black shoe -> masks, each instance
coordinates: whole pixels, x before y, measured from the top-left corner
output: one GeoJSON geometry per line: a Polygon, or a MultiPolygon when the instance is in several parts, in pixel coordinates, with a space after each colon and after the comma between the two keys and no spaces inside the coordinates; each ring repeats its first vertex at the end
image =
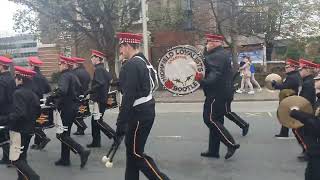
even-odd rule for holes
{"type": "Polygon", "coordinates": [[[38,144],[34,144],[30,146],[30,149],[39,150],[39,145],[38,144]]]}
{"type": "Polygon", "coordinates": [[[297,157],[299,161],[304,162],[308,161],[309,159],[306,153],[300,153],[302,154],[297,157]]]}
{"type": "Polygon", "coordinates": [[[86,165],[88,158],[90,154],[90,150],[86,150],[80,154],[81,162],[80,168],[81,167],[82,168],[86,165]]]}
{"type": "Polygon", "coordinates": [[[60,159],[54,163],[56,164],[54,165],[59,166],[70,166],[71,165],[70,161],[64,161],[60,159]]]}
{"type": "Polygon", "coordinates": [[[242,136],[246,136],[248,134],[249,128],[249,124],[246,124],[248,125],[244,127],[242,131],[242,136]]]}
{"type": "Polygon", "coordinates": [[[45,138],[40,144],[39,146],[39,150],[41,150],[45,148],[47,144],[52,140],[48,138],[45,138]]]}
{"type": "Polygon", "coordinates": [[[276,135],[275,136],[275,137],[280,139],[283,138],[288,138],[290,136],[282,134],[278,134],[276,135]]]}
{"type": "Polygon", "coordinates": [[[73,133],[73,135],[85,135],[84,131],[75,131],[77,132],[73,133]]]}
{"type": "Polygon", "coordinates": [[[232,157],[235,152],[240,146],[238,143],[237,145],[235,145],[232,147],[228,148],[228,151],[226,155],[225,154],[225,159],[230,159],[228,158],[232,157]]]}
{"type": "Polygon", "coordinates": [[[97,148],[101,147],[101,144],[100,144],[90,143],[92,144],[87,144],[87,147],[90,148],[97,148]]]}
{"type": "Polygon", "coordinates": [[[11,164],[10,161],[10,160],[5,159],[1,159],[0,161],[0,165],[6,165],[11,164]]]}
{"type": "Polygon", "coordinates": [[[211,152],[205,152],[201,153],[201,156],[204,157],[217,158],[217,159],[220,158],[219,154],[209,153],[211,152]]]}

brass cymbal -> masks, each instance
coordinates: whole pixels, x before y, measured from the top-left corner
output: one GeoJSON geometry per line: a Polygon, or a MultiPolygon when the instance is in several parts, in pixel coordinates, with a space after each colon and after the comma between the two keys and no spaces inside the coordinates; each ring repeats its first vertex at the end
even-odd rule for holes
{"type": "Polygon", "coordinates": [[[277,75],[279,74],[271,73],[273,74],[269,74],[265,79],[265,85],[267,89],[271,90],[275,90],[272,86],[272,81],[276,81],[278,83],[282,83],[282,79],[281,76],[277,75]]]}
{"type": "Polygon", "coordinates": [[[279,100],[280,102],[284,99],[290,96],[292,96],[296,94],[296,92],[294,90],[290,89],[284,89],[280,91],[279,96],[279,100]]]}
{"type": "Polygon", "coordinates": [[[300,96],[291,96],[282,100],[279,105],[277,113],[279,122],[284,126],[288,128],[299,128],[303,126],[304,126],[301,122],[291,117],[290,114],[291,110],[296,109],[303,112],[313,114],[313,110],[312,106],[310,102],[304,98],[300,96]]]}

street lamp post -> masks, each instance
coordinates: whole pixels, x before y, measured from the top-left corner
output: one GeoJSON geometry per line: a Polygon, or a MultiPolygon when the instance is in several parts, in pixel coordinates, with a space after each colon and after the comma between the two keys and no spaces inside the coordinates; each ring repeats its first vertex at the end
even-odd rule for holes
{"type": "Polygon", "coordinates": [[[141,0],[142,12],[142,17],[143,31],[144,53],[147,58],[149,58],[148,42],[148,38],[147,23],[147,15],[146,4],[146,0],[141,0]]]}

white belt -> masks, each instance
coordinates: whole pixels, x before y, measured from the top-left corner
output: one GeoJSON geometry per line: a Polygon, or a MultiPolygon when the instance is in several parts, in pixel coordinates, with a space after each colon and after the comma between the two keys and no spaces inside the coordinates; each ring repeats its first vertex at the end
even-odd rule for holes
{"type": "Polygon", "coordinates": [[[133,107],[134,107],[141,104],[145,103],[151,100],[152,100],[153,97],[152,94],[150,94],[146,97],[142,97],[134,101],[133,107]]]}

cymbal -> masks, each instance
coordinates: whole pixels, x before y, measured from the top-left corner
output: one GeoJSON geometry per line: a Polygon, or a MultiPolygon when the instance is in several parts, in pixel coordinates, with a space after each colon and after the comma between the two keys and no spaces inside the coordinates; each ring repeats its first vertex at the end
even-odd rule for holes
{"type": "Polygon", "coordinates": [[[303,112],[313,114],[313,110],[312,106],[310,102],[304,98],[300,96],[291,96],[282,100],[279,105],[277,113],[279,122],[284,126],[288,128],[293,128],[295,129],[304,126],[301,122],[291,117],[290,114],[291,110],[296,109],[303,112]]]}
{"type": "Polygon", "coordinates": [[[265,79],[265,84],[266,88],[268,88],[270,90],[275,90],[272,86],[272,81],[276,81],[278,83],[282,83],[282,79],[281,76],[277,75],[279,74],[271,73],[273,74],[269,74],[265,79]]]}
{"type": "Polygon", "coordinates": [[[292,96],[296,94],[296,92],[294,90],[290,89],[284,89],[280,91],[279,96],[279,100],[280,102],[284,99],[290,96],[292,96]]]}

